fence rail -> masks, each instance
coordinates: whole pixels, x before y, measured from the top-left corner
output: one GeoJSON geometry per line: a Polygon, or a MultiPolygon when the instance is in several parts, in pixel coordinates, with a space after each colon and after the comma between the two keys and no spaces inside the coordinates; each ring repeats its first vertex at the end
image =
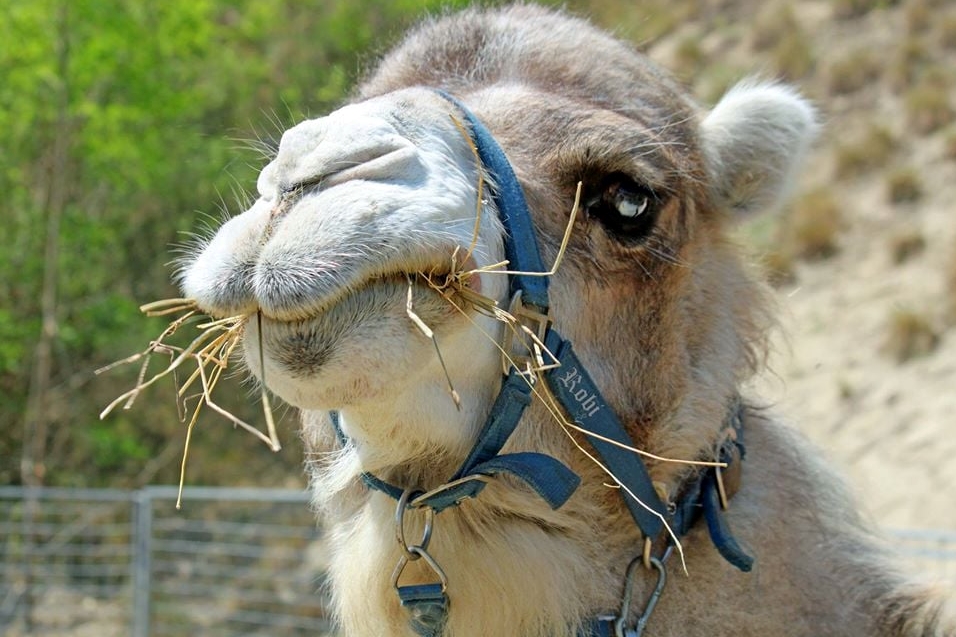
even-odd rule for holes
{"type": "Polygon", "coordinates": [[[151,486],[140,491],[0,488],[0,634],[12,636],[104,637],[132,635],[136,637],[180,636],[197,633],[210,636],[261,635],[288,637],[324,635],[330,631],[321,585],[324,566],[322,538],[308,506],[308,495],[291,490],[190,488],[185,491],[182,511],[175,511],[176,488],[151,486]]]}
{"type": "MultiPolygon", "coordinates": [[[[0,634],[10,637],[55,635],[59,637],[153,637],[197,634],[214,637],[239,635],[281,637],[318,636],[331,634],[322,590],[325,553],[321,535],[309,510],[307,493],[289,490],[193,488],[185,490],[183,510],[175,511],[176,488],[151,487],[138,491],[0,487],[0,634]]],[[[956,532],[901,530],[890,533],[906,561],[922,572],[956,581],[956,532]]]]}

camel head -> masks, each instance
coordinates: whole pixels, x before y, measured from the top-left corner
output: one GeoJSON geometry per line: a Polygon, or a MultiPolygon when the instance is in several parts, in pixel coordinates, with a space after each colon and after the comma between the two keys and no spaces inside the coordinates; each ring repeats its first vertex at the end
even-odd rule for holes
{"type": "MultiPolygon", "coordinates": [[[[325,413],[335,410],[361,470],[385,472],[420,461],[431,467],[454,466],[468,450],[502,382],[500,347],[507,326],[468,303],[466,293],[479,294],[509,308],[509,280],[493,266],[505,260],[502,228],[493,196],[495,179],[476,158],[463,112],[435,89],[454,95],[490,130],[507,155],[522,187],[545,265],[555,260],[581,182],[580,204],[564,259],[550,279],[552,323],[573,344],[612,407],[639,443],[662,453],[691,458],[713,442],[728,400],[757,362],[766,320],[761,288],[748,273],[724,234],[735,217],[773,207],[783,195],[815,129],[813,109],[790,89],[776,84],[744,84],[733,89],[709,112],[697,106],[684,90],[638,53],[582,22],[528,6],[489,13],[471,12],[424,25],[395,50],[361,86],[353,102],[324,117],[302,122],[284,133],[273,160],[261,171],[254,205],[223,225],[183,267],[182,291],[211,316],[254,315],[245,336],[245,358],[251,371],[282,399],[303,411],[307,429],[325,427],[325,413]],[[431,285],[461,271],[472,271],[459,290],[431,285]],[[433,343],[410,314],[434,332],[433,343]],[[448,379],[460,398],[460,405],[449,396],[448,379]]],[[[547,418],[534,414],[518,445],[562,435],[534,430],[547,418]]]]}
{"type": "Polygon", "coordinates": [[[681,528],[689,577],[673,577],[653,619],[655,634],[782,634],[910,635],[936,624],[940,601],[903,585],[864,531],[838,481],[800,438],[739,400],[740,385],[760,366],[770,319],[766,294],[727,234],[736,220],[779,204],[817,128],[814,109],[791,89],[775,83],[742,82],[707,110],[642,55],[580,20],[529,6],[469,11],[427,22],[384,58],[345,107],[285,131],[272,160],[258,176],[258,199],[199,246],[182,266],[183,293],[213,317],[245,316],[244,360],[263,385],[299,410],[317,510],[324,517],[333,608],[345,635],[603,635],[633,624],[662,584],[670,543],[623,494],[587,449],[601,450],[581,411],[604,409],[635,446],[658,455],[635,469],[662,525],[689,512],[681,528]],[[548,281],[551,330],[575,351],[555,370],[503,375],[502,349],[515,354],[506,337],[514,328],[492,309],[512,310],[515,279],[501,263],[537,243],[545,270],[564,254],[548,281]],[[720,521],[716,490],[727,503],[720,472],[663,460],[720,460],[746,430],[747,462],[736,462],[740,487],[726,512],[742,548],[720,521]],[[517,376],[534,385],[506,443],[485,454],[485,433],[517,376]],[[531,230],[507,234],[510,205],[523,199],[531,230]],[[534,461],[552,473],[468,469],[481,454],[484,468],[534,461]],[[555,373],[581,409],[550,403],[555,373]],[[601,402],[579,387],[565,361],[584,367],[601,402]],[[481,488],[441,503],[428,497],[481,480],[481,488]],[[506,156],[506,169],[487,157],[485,128],[506,156]],[[560,499],[545,492],[564,480],[560,499]],[[657,563],[651,550],[668,543],[657,563]]]}

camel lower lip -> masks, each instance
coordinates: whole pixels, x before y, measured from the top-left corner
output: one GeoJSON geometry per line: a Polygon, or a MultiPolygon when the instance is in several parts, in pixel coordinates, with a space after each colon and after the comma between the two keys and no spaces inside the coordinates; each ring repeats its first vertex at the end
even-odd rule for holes
{"type": "Polygon", "coordinates": [[[421,278],[411,280],[411,289],[407,277],[393,276],[382,279],[373,279],[358,289],[341,296],[321,311],[292,319],[276,318],[261,310],[252,339],[247,346],[247,357],[261,356],[256,348],[261,347],[267,358],[274,362],[281,375],[295,379],[308,379],[349,364],[359,357],[368,356],[370,352],[381,352],[375,356],[388,356],[388,351],[379,349],[383,339],[399,337],[420,344],[422,327],[437,332],[460,319],[455,304],[421,278]]]}

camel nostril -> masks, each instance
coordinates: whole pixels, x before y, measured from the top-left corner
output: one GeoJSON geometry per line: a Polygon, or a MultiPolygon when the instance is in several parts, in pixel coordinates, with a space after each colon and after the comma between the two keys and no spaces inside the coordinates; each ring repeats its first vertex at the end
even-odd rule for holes
{"type": "Polygon", "coordinates": [[[284,189],[281,193],[278,201],[272,208],[262,234],[261,241],[263,243],[267,242],[272,236],[276,227],[294,206],[295,201],[298,197],[299,189],[284,189]]]}
{"type": "Polygon", "coordinates": [[[284,134],[276,157],[268,169],[274,190],[280,195],[307,192],[314,188],[325,189],[339,183],[354,179],[382,180],[400,178],[405,171],[402,165],[413,158],[416,152],[414,144],[400,133],[386,118],[360,112],[355,108],[346,107],[326,117],[301,123],[284,134]]]}

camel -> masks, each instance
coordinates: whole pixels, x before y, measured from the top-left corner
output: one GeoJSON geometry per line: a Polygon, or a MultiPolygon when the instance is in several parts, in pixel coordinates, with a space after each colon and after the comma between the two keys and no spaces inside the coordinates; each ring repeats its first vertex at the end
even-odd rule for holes
{"type": "Polygon", "coordinates": [[[819,127],[816,109],[788,85],[745,80],[708,110],[640,53],[581,19],[532,5],[473,10],[426,21],[385,57],[343,108],[288,129],[258,181],[259,198],[195,251],[182,268],[181,289],[211,316],[251,315],[243,346],[246,365],[271,391],[299,410],[315,507],[328,535],[330,591],[338,624],[344,635],[519,636],[676,635],[956,636],[951,594],[906,578],[860,514],[842,480],[808,442],[740,388],[764,366],[767,332],[774,325],[771,297],[728,233],[738,219],[774,209],[784,198],[819,127]],[[513,431],[486,436],[506,411],[513,431]],[[591,421],[623,430],[623,438],[590,430],[591,421]],[[493,300],[508,316],[474,301],[478,296],[493,300]]]}

